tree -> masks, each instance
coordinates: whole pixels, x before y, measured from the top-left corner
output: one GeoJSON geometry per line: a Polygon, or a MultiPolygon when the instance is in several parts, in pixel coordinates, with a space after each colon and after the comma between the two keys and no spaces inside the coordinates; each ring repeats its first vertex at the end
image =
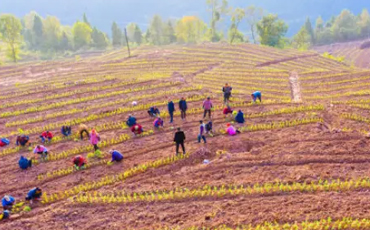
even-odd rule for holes
{"type": "Polygon", "coordinates": [[[86,13],[84,13],[83,16],[83,22],[86,23],[91,29],[91,24],[89,22],[87,18],[86,13]]]}
{"type": "Polygon", "coordinates": [[[139,45],[142,43],[142,33],[140,27],[135,23],[130,23],[127,27],[127,35],[129,39],[130,40],[134,42],[139,45]]]}
{"type": "Polygon", "coordinates": [[[315,36],[313,28],[310,20],[309,17],[306,20],[305,25],[305,29],[308,34],[309,34],[310,38],[310,42],[311,44],[315,44],[315,36]]]}
{"type": "Polygon", "coordinates": [[[238,26],[245,16],[245,10],[240,8],[236,8],[231,14],[231,22],[232,22],[231,26],[229,30],[229,40],[231,44],[232,44],[236,37],[239,42],[244,42],[243,35],[238,29],[238,26]]]}
{"type": "Polygon", "coordinates": [[[32,30],[33,34],[33,47],[37,49],[41,47],[43,40],[43,24],[42,19],[39,15],[35,15],[34,17],[34,21],[32,30]]]}
{"type": "Polygon", "coordinates": [[[61,35],[62,37],[62,32],[61,25],[58,18],[53,16],[47,16],[43,24],[43,29],[44,41],[43,45],[45,50],[52,50],[57,51],[59,47],[60,41],[61,35]]]}
{"type": "Polygon", "coordinates": [[[151,21],[149,29],[150,31],[150,43],[151,43],[155,45],[161,45],[164,43],[163,23],[161,17],[158,15],[154,15],[153,19],[151,21]]]}
{"type": "Polygon", "coordinates": [[[253,40],[256,45],[257,42],[255,34],[256,26],[256,25],[263,15],[263,9],[261,8],[256,8],[254,5],[250,6],[246,9],[246,18],[249,25],[252,37],[253,40]]]}
{"type": "Polygon", "coordinates": [[[340,15],[336,18],[332,26],[333,35],[335,40],[336,41],[343,42],[355,39],[358,37],[359,33],[359,29],[357,26],[357,22],[355,16],[348,10],[343,10],[340,15]]]}
{"type": "Polygon", "coordinates": [[[283,20],[279,19],[277,15],[270,14],[268,15],[263,17],[262,20],[257,23],[257,30],[259,35],[261,39],[261,44],[276,47],[282,47],[284,42],[283,38],[286,33],[288,29],[287,25],[283,20]]]}
{"type": "Polygon", "coordinates": [[[79,49],[90,44],[91,42],[91,36],[92,30],[89,25],[84,22],[81,22],[77,21],[74,25],[72,30],[74,42],[74,45],[75,49],[79,49]]]}
{"type": "Polygon", "coordinates": [[[219,2],[219,0],[207,0],[206,2],[208,6],[212,16],[211,18],[210,29],[210,39],[211,41],[216,42],[220,40],[221,38],[217,32],[217,23],[221,20],[221,16],[222,14],[226,14],[228,10],[227,8],[228,6],[228,1],[226,0],[222,0],[222,3],[219,2]]]}
{"type": "Polygon", "coordinates": [[[292,44],[294,48],[302,50],[307,50],[309,47],[311,43],[311,37],[307,29],[306,25],[304,25],[297,34],[293,37],[293,41],[292,44]]]}
{"type": "Polygon", "coordinates": [[[165,26],[164,29],[164,36],[165,44],[171,44],[176,42],[176,39],[175,30],[173,26],[171,21],[169,20],[165,26]]]}
{"type": "Polygon", "coordinates": [[[66,32],[63,32],[62,35],[60,42],[60,44],[59,49],[65,51],[63,50],[68,50],[70,47],[70,42],[68,36],[66,32]]]}
{"type": "Polygon", "coordinates": [[[116,22],[113,22],[112,27],[112,45],[115,46],[122,46],[122,39],[123,35],[121,30],[118,26],[116,22]]]}
{"type": "Polygon", "coordinates": [[[197,17],[193,16],[185,16],[180,20],[177,22],[176,29],[175,28],[177,40],[178,42],[189,43],[196,43],[202,41],[207,30],[207,28],[206,23],[197,17]]]}
{"type": "Polygon", "coordinates": [[[92,39],[93,46],[100,49],[106,48],[108,45],[108,40],[105,34],[97,29],[98,28],[94,27],[91,35],[92,39]]]}
{"type": "Polygon", "coordinates": [[[360,34],[362,38],[366,38],[366,37],[370,38],[370,17],[369,13],[367,9],[363,9],[363,10],[359,17],[358,25],[360,30],[360,34]]]}
{"type": "Polygon", "coordinates": [[[22,43],[23,39],[21,35],[22,28],[21,21],[13,15],[9,14],[4,14],[0,16],[0,29],[2,36],[2,40],[7,46],[6,54],[9,59],[16,63],[20,58],[19,56],[20,52],[20,44],[22,43]]]}

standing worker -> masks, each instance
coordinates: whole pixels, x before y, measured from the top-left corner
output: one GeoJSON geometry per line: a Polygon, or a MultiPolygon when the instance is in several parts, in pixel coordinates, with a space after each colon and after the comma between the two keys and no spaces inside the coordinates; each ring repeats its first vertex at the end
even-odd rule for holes
{"type": "Polygon", "coordinates": [[[177,127],[177,132],[176,132],[174,137],[174,141],[176,144],[176,155],[178,155],[179,151],[179,146],[181,145],[184,156],[186,154],[185,149],[184,142],[186,138],[184,133],[181,129],[180,126],[178,129],[177,127]]]}
{"type": "Polygon", "coordinates": [[[207,98],[203,103],[204,114],[203,119],[205,119],[208,112],[209,116],[209,119],[211,119],[211,110],[213,107],[212,103],[209,96],[208,98],[207,96],[207,98]]]}
{"type": "Polygon", "coordinates": [[[251,96],[254,104],[256,102],[257,98],[258,98],[261,103],[262,98],[261,100],[261,92],[259,91],[255,91],[255,92],[251,94],[251,96]]]}
{"type": "Polygon", "coordinates": [[[224,94],[224,103],[228,103],[231,96],[232,87],[227,84],[229,83],[226,83],[222,90],[224,94]]]}
{"type": "Polygon", "coordinates": [[[198,137],[198,143],[201,143],[201,139],[203,139],[204,143],[206,143],[206,138],[204,134],[205,134],[205,125],[201,119],[200,124],[200,131],[198,137]]]}
{"type": "Polygon", "coordinates": [[[185,98],[183,96],[179,102],[179,108],[181,112],[181,117],[183,121],[184,119],[185,121],[186,117],[187,103],[185,98]]]}
{"type": "Polygon", "coordinates": [[[94,147],[94,149],[95,151],[99,149],[97,145],[100,141],[100,137],[98,133],[97,133],[95,129],[92,129],[90,136],[90,142],[94,147]]]}
{"type": "Polygon", "coordinates": [[[88,128],[85,124],[81,123],[79,126],[79,134],[82,141],[83,139],[83,133],[86,133],[87,137],[90,138],[89,131],[88,133],[88,128]]]}
{"type": "Polygon", "coordinates": [[[168,105],[168,112],[170,116],[170,123],[173,123],[173,115],[175,110],[175,106],[173,101],[171,100],[169,100],[168,105]]]}

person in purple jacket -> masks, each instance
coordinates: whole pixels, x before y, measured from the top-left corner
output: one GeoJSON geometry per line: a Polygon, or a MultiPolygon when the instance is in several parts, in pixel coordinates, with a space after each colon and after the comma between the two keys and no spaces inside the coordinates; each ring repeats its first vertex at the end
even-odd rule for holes
{"type": "Polygon", "coordinates": [[[116,150],[110,150],[109,152],[111,153],[112,157],[111,163],[112,162],[121,162],[123,159],[123,155],[119,152],[116,150]]]}
{"type": "Polygon", "coordinates": [[[200,124],[200,132],[198,136],[198,143],[201,143],[201,139],[203,139],[204,143],[206,143],[206,139],[205,134],[206,130],[205,129],[205,125],[201,119],[200,124]]]}
{"type": "Polygon", "coordinates": [[[209,96],[208,98],[207,96],[207,98],[203,103],[204,114],[203,119],[205,119],[208,112],[209,115],[210,120],[211,118],[211,110],[213,107],[212,103],[209,96]]]}

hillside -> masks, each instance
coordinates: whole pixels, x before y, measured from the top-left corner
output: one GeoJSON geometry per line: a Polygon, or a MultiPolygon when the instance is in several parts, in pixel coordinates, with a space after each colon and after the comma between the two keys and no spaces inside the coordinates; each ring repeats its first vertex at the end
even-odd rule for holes
{"type": "Polygon", "coordinates": [[[370,71],[349,66],[323,57],[313,51],[282,50],[249,44],[231,46],[227,44],[204,44],[196,46],[141,47],[133,50],[133,57],[127,59],[127,52],[121,50],[74,60],[40,62],[0,67],[1,107],[0,119],[1,136],[11,139],[11,145],[0,149],[0,198],[7,194],[14,196],[19,204],[13,211],[9,220],[0,221],[0,229],[24,230],[73,229],[201,229],[209,227],[220,229],[270,229],[370,229],[369,167],[368,140],[364,135],[369,131],[370,71]],[[17,165],[20,156],[35,157],[31,150],[13,145],[20,128],[30,137],[33,147],[40,143],[39,134],[48,129],[56,135],[47,146],[49,154],[47,161],[34,160],[34,167],[22,172],[17,165]],[[87,169],[78,171],[72,166],[72,158],[77,155],[90,156],[94,147],[86,140],[79,140],[77,130],[80,123],[97,130],[101,138],[99,146],[104,154],[102,158],[88,158],[87,169]],[[214,136],[207,135],[207,144],[196,142],[203,113],[202,104],[206,97],[211,97],[214,109],[212,116],[214,136]],[[239,125],[221,113],[224,107],[221,89],[228,82],[233,88],[231,102],[232,109],[244,111],[246,122],[239,125]],[[31,205],[32,211],[22,211],[27,204],[22,203],[26,193],[37,185],[44,191],[41,201],[31,205]],[[176,127],[181,127],[186,135],[186,154],[176,156],[173,138],[176,127]],[[145,130],[143,134],[134,136],[125,123],[129,114],[134,115],[145,130]],[[146,111],[152,106],[158,106],[165,126],[160,130],[153,127],[153,120],[146,111]],[[124,161],[110,165],[109,149],[115,149],[124,154],[124,161]],[[187,98],[188,107],[186,120],[181,120],[178,102],[181,97],[187,98]],[[167,100],[174,100],[176,107],[174,124],[170,124],[167,109],[167,100]],[[242,132],[233,137],[225,133],[227,122],[233,125],[242,132]],[[262,91],[262,103],[251,104],[251,93],[257,90],[262,91]],[[72,125],[72,137],[64,138],[60,132],[61,125],[72,125]],[[137,100],[137,107],[131,104],[137,100]]]}

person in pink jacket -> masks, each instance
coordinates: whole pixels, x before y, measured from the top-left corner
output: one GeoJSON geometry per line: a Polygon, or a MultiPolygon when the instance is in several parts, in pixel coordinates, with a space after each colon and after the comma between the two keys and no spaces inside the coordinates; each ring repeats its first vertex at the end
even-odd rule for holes
{"type": "Polygon", "coordinates": [[[96,131],[95,129],[92,129],[90,136],[90,142],[93,146],[94,144],[94,149],[95,151],[99,149],[97,145],[98,144],[100,140],[100,136],[99,135],[96,131]]]}
{"type": "Polygon", "coordinates": [[[226,132],[231,136],[233,136],[237,134],[238,133],[240,133],[240,131],[239,131],[229,123],[228,122],[226,132]]]}
{"type": "Polygon", "coordinates": [[[208,98],[203,102],[204,114],[203,119],[205,119],[205,118],[208,112],[209,115],[210,120],[211,118],[211,110],[213,107],[212,103],[210,99],[210,97],[206,97],[208,98]]]}

